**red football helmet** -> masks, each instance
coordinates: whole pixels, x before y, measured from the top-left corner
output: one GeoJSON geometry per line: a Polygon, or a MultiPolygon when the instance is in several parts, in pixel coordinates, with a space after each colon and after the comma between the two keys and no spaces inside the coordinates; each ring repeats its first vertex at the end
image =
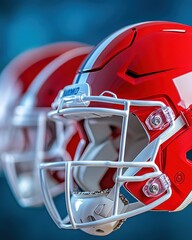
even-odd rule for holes
{"type": "Polygon", "coordinates": [[[50,62],[55,58],[67,50],[72,49],[78,44],[74,42],[69,42],[61,43],[63,42],[46,45],[46,46],[36,48],[27,51],[21,54],[15,58],[5,67],[0,76],[0,80],[1,98],[2,100],[0,112],[0,167],[1,165],[1,157],[3,152],[5,152],[9,144],[12,145],[9,134],[10,134],[10,129],[12,118],[13,110],[18,104],[21,98],[26,91],[32,81],[39,72],[50,62]]]}
{"type": "MultiPolygon", "coordinates": [[[[55,123],[48,120],[47,113],[51,108],[51,104],[57,95],[58,91],[65,85],[71,84],[79,66],[83,60],[90,52],[92,47],[78,43],[65,44],[65,48],[60,55],[48,62],[40,72],[35,76],[31,84],[14,111],[12,123],[12,128],[10,136],[12,140],[9,148],[3,156],[3,167],[10,186],[19,204],[24,207],[29,207],[41,205],[43,203],[39,186],[38,172],[37,170],[39,162],[44,161],[55,161],[65,159],[70,160],[74,157],[75,144],[78,144],[79,140],[79,136],[74,130],[73,124],[69,121],[55,123]],[[73,141],[74,148],[66,148],[69,141],[73,141]],[[64,129],[64,137],[62,133],[64,129]]],[[[57,174],[57,172],[48,172],[50,187],[53,195],[59,194],[62,189],[63,192],[63,177],[57,174]]]]}
{"type": "Polygon", "coordinates": [[[125,219],[150,210],[177,211],[184,209],[192,200],[192,164],[191,160],[192,140],[192,90],[192,27],[176,23],[166,22],[148,22],[128,26],[116,32],[101,42],[89,56],[83,64],[74,84],[65,88],[60,96],[60,103],[57,110],[49,113],[51,118],[74,118],[79,120],[84,119],[84,127],[79,130],[85,133],[89,142],[78,161],[74,161],[40,165],[41,181],[45,202],[51,215],[56,223],[62,228],[81,229],[88,233],[98,235],[105,235],[118,228],[125,219]],[[53,207],[49,192],[46,188],[46,179],[44,175],[47,170],[65,166],[65,199],[69,217],[63,221],[58,215],[57,210],[53,207]],[[74,190],[70,181],[73,175],[79,188],[74,190]]]}

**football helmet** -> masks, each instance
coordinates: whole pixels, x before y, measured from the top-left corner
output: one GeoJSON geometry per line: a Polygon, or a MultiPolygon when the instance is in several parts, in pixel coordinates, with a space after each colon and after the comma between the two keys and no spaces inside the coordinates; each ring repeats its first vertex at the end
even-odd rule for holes
{"type": "MultiPolygon", "coordinates": [[[[66,44],[66,45],[61,54],[46,65],[36,76],[14,111],[12,123],[12,130],[11,132],[12,144],[8,151],[3,156],[3,166],[10,186],[19,204],[23,207],[32,207],[43,205],[40,188],[37,168],[39,163],[43,161],[56,161],[64,159],[70,161],[74,156],[74,152],[73,148],[67,148],[68,141],[72,141],[75,149],[79,141],[78,135],[74,130],[73,124],[71,121],[59,122],[55,123],[48,120],[47,113],[51,108],[51,104],[55,98],[59,90],[65,85],[71,84],[79,66],[83,60],[90,52],[92,47],[85,44],[77,43],[66,44]]],[[[63,191],[63,177],[55,172],[48,172],[49,186],[53,195],[56,195],[63,191]]]]}
{"type": "Polygon", "coordinates": [[[50,111],[49,116],[53,118],[73,118],[79,121],[83,119],[84,123],[80,130],[86,134],[89,141],[78,160],[55,163],[45,163],[40,165],[40,172],[42,189],[46,206],[56,224],[61,228],[70,229],[80,229],[90,234],[97,235],[106,235],[119,227],[125,219],[150,210],[167,211],[178,211],[183,209],[192,202],[192,164],[191,160],[192,138],[192,45],[192,27],[177,23],[156,21],[158,22],[146,22],[128,26],[112,34],[98,45],[85,61],[76,77],[73,85],[65,87],[62,92],[57,110],[50,111]],[[65,168],[65,200],[68,217],[63,219],[56,208],[47,187],[47,181],[45,173],[51,169],[58,169],[65,168]],[[71,181],[74,177],[77,185],[74,190],[71,181]]]}
{"type": "Polygon", "coordinates": [[[46,45],[41,47],[38,47],[27,51],[14,58],[3,70],[0,76],[0,86],[1,96],[2,102],[0,112],[0,166],[1,164],[1,156],[3,152],[5,152],[9,144],[12,145],[9,134],[10,134],[10,129],[12,118],[13,111],[15,107],[19,102],[21,98],[26,91],[28,87],[37,74],[51,61],[58,56],[67,50],[74,47],[77,43],[69,42],[61,43],[63,42],[46,45]]]}

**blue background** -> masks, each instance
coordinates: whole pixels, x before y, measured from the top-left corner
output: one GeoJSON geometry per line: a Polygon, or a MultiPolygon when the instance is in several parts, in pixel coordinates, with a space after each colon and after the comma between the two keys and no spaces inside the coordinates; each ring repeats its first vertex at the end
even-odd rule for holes
{"type": "MultiPolygon", "coordinates": [[[[152,20],[164,20],[175,21],[187,24],[192,25],[192,2],[188,0],[181,1],[177,0],[167,0],[156,1],[148,0],[144,1],[138,0],[107,0],[103,1],[87,0],[76,0],[66,1],[56,0],[52,1],[38,0],[29,1],[23,0],[0,0],[0,28],[1,32],[0,37],[0,70],[14,57],[21,52],[30,48],[57,41],[75,40],[91,44],[96,44],[109,34],[126,25],[138,22],[152,20]]],[[[59,230],[55,225],[44,208],[32,209],[23,209],[19,207],[12,195],[4,178],[0,178],[0,240],[14,239],[18,240],[47,239],[45,240],[60,239],[98,239],[98,237],[88,235],[78,230],[59,230]]],[[[192,206],[181,212],[176,213],[150,212],[128,219],[121,229],[103,238],[112,240],[119,238],[132,240],[135,239],[154,239],[158,240],[165,239],[175,240],[184,239],[191,239],[192,211],[192,206]]],[[[65,204],[61,196],[57,201],[59,205],[65,204]]]]}

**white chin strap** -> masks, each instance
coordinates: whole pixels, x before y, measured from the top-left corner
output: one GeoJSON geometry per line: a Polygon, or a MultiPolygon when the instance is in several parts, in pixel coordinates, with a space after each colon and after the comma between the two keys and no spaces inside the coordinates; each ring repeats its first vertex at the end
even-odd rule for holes
{"type": "MultiPolygon", "coordinates": [[[[77,223],[81,223],[92,222],[110,217],[113,213],[113,207],[114,203],[113,196],[113,190],[103,190],[105,191],[100,190],[102,191],[92,192],[84,192],[78,193],[73,194],[72,198],[71,199],[71,203],[74,207],[73,210],[73,214],[74,218],[77,223]]],[[[104,236],[109,234],[113,231],[119,228],[125,220],[121,220],[119,221],[115,221],[97,226],[86,228],[82,228],[81,230],[89,234],[93,235],[104,236]]],[[[121,195],[119,196],[118,214],[126,212],[128,205],[128,201],[121,195]]]]}

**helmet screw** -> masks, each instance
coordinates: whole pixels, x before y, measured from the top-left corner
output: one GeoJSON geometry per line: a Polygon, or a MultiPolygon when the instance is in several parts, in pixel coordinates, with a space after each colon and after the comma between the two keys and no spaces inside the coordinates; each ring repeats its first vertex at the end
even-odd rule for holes
{"type": "Polygon", "coordinates": [[[157,183],[153,183],[149,188],[149,192],[150,190],[151,194],[155,195],[158,194],[159,190],[159,185],[157,183]]]}
{"type": "Polygon", "coordinates": [[[152,125],[156,127],[158,127],[162,122],[162,118],[158,115],[154,116],[153,116],[151,120],[152,125]]]}

